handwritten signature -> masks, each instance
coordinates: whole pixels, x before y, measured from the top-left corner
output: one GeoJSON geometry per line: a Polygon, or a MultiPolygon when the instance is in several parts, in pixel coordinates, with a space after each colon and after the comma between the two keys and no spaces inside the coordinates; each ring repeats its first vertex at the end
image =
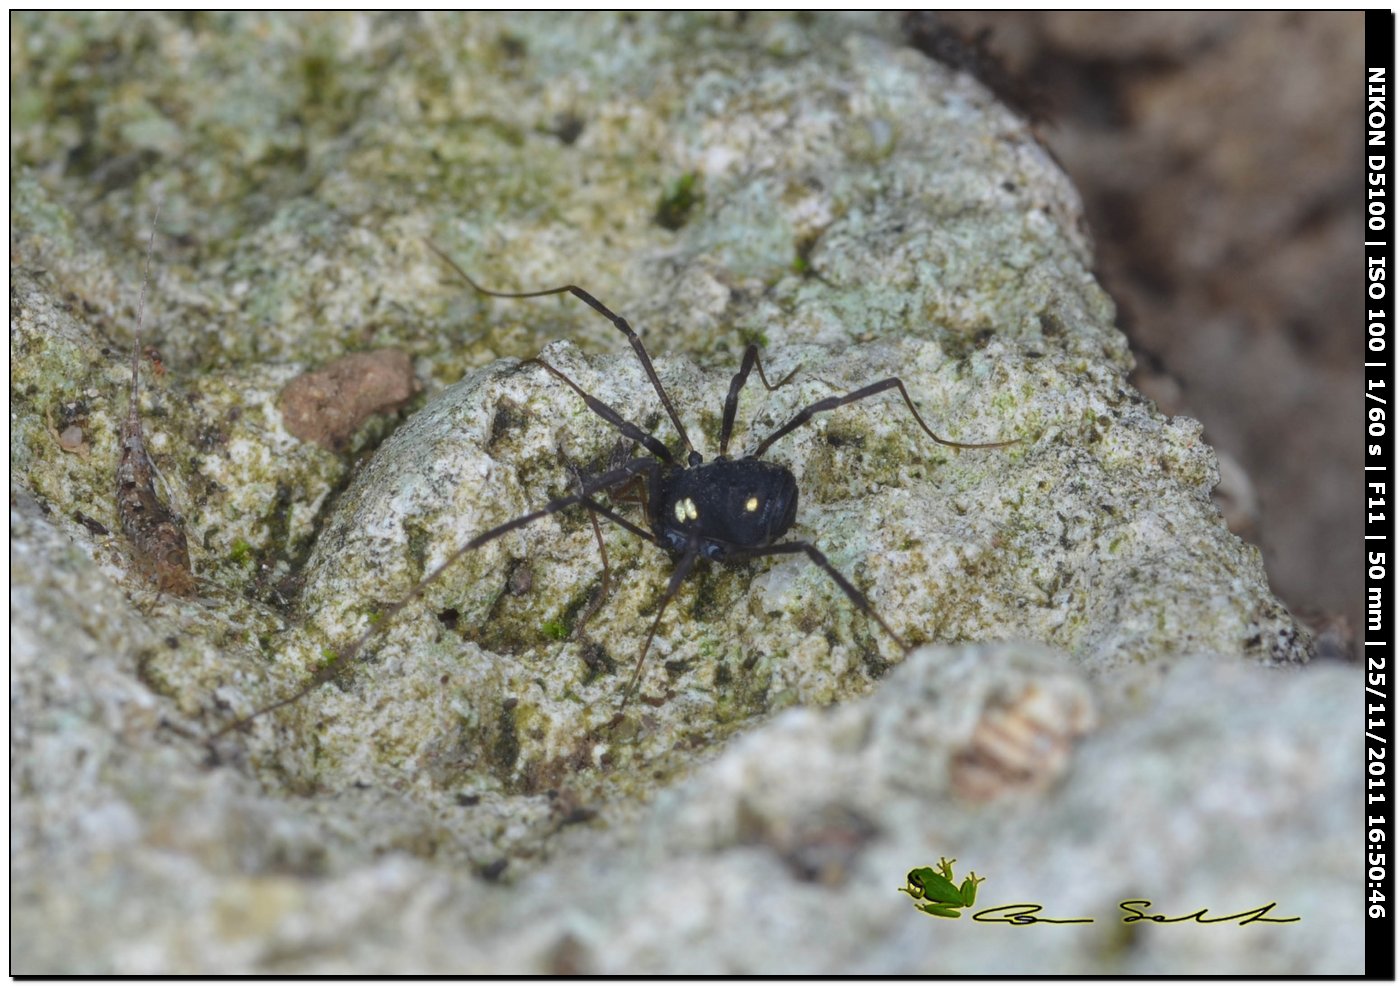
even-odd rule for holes
{"type": "MultiPolygon", "coordinates": [[[[1033,903],[1018,903],[1002,905],[971,912],[977,901],[978,885],[986,881],[970,871],[961,883],[957,882],[953,867],[956,861],[941,857],[936,867],[918,867],[908,872],[905,886],[897,889],[909,896],[917,909],[930,916],[956,920],[967,910],[975,922],[1017,925],[1095,923],[1092,917],[1052,917],[1043,914],[1044,906],[1033,903]]],[[[1174,916],[1151,912],[1152,900],[1143,898],[1122,900],[1118,907],[1125,912],[1122,924],[1149,921],[1160,924],[1176,924],[1187,922],[1203,925],[1235,923],[1240,926],[1256,923],[1293,923],[1301,920],[1300,916],[1284,917],[1269,916],[1278,903],[1270,902],[1258,907],[1220,916],[1210,916],[1206,907],[1174,916]]]]}
{"type": "MultiPolygon", "coordinates": [[[[1148,912],[1152,902],[1147,899],[1131,899],[1119,902],[1120,909],[1126,912],[1121,923],[1128,924],[1144,921],[1166,924],[1189,922],[1200,924],[1236,923],[1241,926],[1257,922],[1268,923],[1289,923],[1301,921],[1300,917],[1271,917],[1267,915],[1278,905],[1274,902],[1228,915],[1208,916],[1210,910],[1204,907],[1192,912],[1174,916],[1148,912]]],[[[971,915],[974,921],[986,923],[1004,923],[1014,925],[1095,923],[1092,917],[1062,918],[1042,916],[1043,906],[1031,903],[1017,903],[983,909],[971,915]]]]}

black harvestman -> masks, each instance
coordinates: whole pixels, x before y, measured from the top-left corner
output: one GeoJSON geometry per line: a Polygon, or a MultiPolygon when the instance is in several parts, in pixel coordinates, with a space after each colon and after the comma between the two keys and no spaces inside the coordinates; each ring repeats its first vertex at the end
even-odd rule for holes
{"type": "Polygon", "coordinates": [[[744,456],[731,459],[728,452],[740,392],[754,369],[769,392],[790,381],[796,370],[774,384],[767,379],[756,344],[747,345],[724,402],[719,453],[708,463],[694,446],[641,341],[629,323],[583,289],[572,284],[530,292],[502,292],[483,288],[443,251],[429,241],[428,246],[477,293],[493,298],[519,299],[572,294],[611,322],[628,340],[675,429],[685,454],[683,459],[655,437],[582,388],[562,372],[538,356],[532,360],[573,390],[588,408],[649,454],[577,483],[577,491],[485,531],[455,549],[446,559],[296,692],[223,727],[208,738],[210,742],[266,714],[293,703],[349,665],[363,648],[466,554],[519,528],[577,505],[664,550],[676,561],[613,721],[619,722],[637,686],[646,657],[665,611],[700,557],[727,565],[770,556],[804,554],[835,582],[848,599],[904,650],[909,648],[866,598],[810,541],[779,541],[795,522],[798,494],[797,480],[788,468],[761,458],[776,442],[821,413],[896,389],[921,429],[936,443],[958,449],[989,449],[1016,444],[1020,439],[987,443],[961,443],[941,438],[928,427],[899,377],[888,377],[845,394],[824,398],[806,406],[744,456]],[[636,524],[594,498],[597,494],[617,491],[641,481],[644,526],[636,524]]]}

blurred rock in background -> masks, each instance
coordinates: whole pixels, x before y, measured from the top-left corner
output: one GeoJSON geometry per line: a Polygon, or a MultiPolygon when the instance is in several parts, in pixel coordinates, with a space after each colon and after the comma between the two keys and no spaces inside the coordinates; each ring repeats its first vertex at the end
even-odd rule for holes
{"type": "MultiPolygon", "coordinates": [[[[945,61],[958,60],[1039,123],[1038,131],[1082,191],[1102,282],[1120,306],[1119,321],[1139,358],[1135,382],[1169,414],[1186,413],[1203,420],[1208,440],[1222,453],[1222,505],[1235,530],[1261,546],[1273,586],[1297,613],[1348,638],[1361,623],[1362,501],[1361,362],[1353,334],[1364,314],[1357,280],[1361,266],[1363,133],[1359,85],[1364,73],[1361,12],[957,13],[911,15],[904,22],[912,42],[945,61]],[[1232,481],[1226,455],[1244,469],[1232,481]],[[1246,507],[1257,496],[1257,519],[1246,507]]],[[[1322,653],[1354,655],[1350,642],[1322,653]]]]}

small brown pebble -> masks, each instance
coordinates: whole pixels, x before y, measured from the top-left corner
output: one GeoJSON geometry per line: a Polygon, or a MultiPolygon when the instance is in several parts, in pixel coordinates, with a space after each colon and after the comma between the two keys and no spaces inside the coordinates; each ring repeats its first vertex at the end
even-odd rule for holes
{"type": "Polygon", "coordinates": [[[83,446],[84,436],[82,429],[76,425],[70,425],[61,432],[59,438],[61,447],[66,451],[73,452],[77,451],[83,446]]]}
{"type": "Polygon", "coordinates": [[[408,354],[394,348],[351,354],[292,380],[282,391],[278,404],[288,431],[304,441],[315,442],[333,451],[340,450],[361,424],[372,414],[392,411],[403,405],[418,389],[408,354]]]}

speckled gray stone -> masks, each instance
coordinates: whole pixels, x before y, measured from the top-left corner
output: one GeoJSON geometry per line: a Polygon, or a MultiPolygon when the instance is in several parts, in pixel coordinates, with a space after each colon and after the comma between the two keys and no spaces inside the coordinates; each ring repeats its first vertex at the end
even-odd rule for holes
{"type": "MultiPolygon", "coordinates": [[[[952,361],[934,342],[909,340],[865,344],[833,357],[812,346],[769,350],[774,373],[820,364],[775,393],[745,395],[741,450],[812,401],[898,372],[944,433],[966,441],[1025,435],[1020,446],[953,451],[926,440],[897,397],[839,410],[782,440],[769,455],[798,476],[803,500],[794,534],[820,545],[906,640],[1038,639],[1073,652],[1084,667],[1104,671],[1204,654],[1287,663],[1303,655],[1292,622],[1261,584],[1257,553],[1227,533],[1208,495],[1215,470],[1194,422],[1163,422],[1145,404],[1116,396],[1111,374],[1090,375],[1049,356],[1027,359],[992,345],[969,361],[952,361]],[[1197,561],[1186,567],[1166,563],[1179,552],[1197,561]]],[[[313,770],[306,783],[338,785],[411,762],[457,758],[437,775],[440,784],[540,790],[582,766],[634,764],[650,777],[671,749],[709,744],[752,715],[793,704],[824,705],[859,693],[902,653],[845,599],[836,585],[803,557],[700,571],[681,591],[659,632],[625,731],[607,731],[673,564],[662,552],[611,526],[607,540],[615,588],[587,625],[563,642],[548,633],[586,605],[602,578],[592,530],[583,517],[543,520],[465,557],[368,648],[350,696],[322,688],[287,718],[312,733],[270,751],[284,770],[313,770]],[[523,568],[531,573],[529,592],[515,594],[508,586],[523,568]],[[374,708],[375,725],[367,730],[355,707],[374,708]],[[597,660],[611,661],[615,673],[597,673],[597,660]],[[436,614],[456,613],[452,631],[436,614]]],[[[301,606],[331,647],[347,647],[375,615],[474,535],[573,490],[557,448],[581,462],[603,462],[617,435],[539,365],[500,364],[468,377],[399,430],[338,504],[308,564],[301,606]]],[[[550,364],[634,421],[658,417],[660,405],[631,356],[586,358],[566,342],[545,349],[550,364]]],[[[721,402],[729,376],[663,357],[657,367],[703,450],[716,447],[712,412],[721,402]]],[[[281,677],[244,695],[240,712],[272,701],[292,683],[281,677]]]]}
{"type": "Polygon", "coordinates": [[[73,16],[17,18],[12,52],[11,785],[14,970],[31,973],[663,971],[1352,971],[1357,786],[1349,672],[1332,666],[1295,673],[1310,643],[1268,591],[1256,551],[1229,535],[1208,497],[1217,469],[1194,421],[1164,419],[1126,385],[1127,347],[1092,276],[1075,193],[1030,133],[975,83],[901,47],[888,20],[818,16],[73,16]],[[565,512],[473,552],[372,640],[344,675],[208,748],[212,731],[292,691],[469,536],[574,488],[566,459],[597,473],[615,451],[615,434],[563,385],[526,359],[538,354],[666,441],[675,437],[623,337],[576,300],[490,301],[471,295],[423,244],[427,236],[503,291],[578,281],[637,324],[696,444],[714,453],[724,392],[748,341],[788,386],[743,394],[735,447],[751,447],[802,405],[897,372],[937,433],[960,441],[1020,440],[1009,448],[957,451],[931,443],[891,393],[820,417],[771,449],[802,483],[798,526],[918,650],[907,658],[817,569],[796,558],[696,573],[667,612],[629,715],[607,730],[671,566],[664,553],[609,527],[612,589],[583,628],[570,625],[601,582],[588,520],[565,512]],[[199,590],[190,600],[158,596],[134,574],[110,501],[145,241],[156,200],[162,207],[145,330],[170,372],[142,379],[144,432],[188,533],[199,590]],[[427,392],[400,416],[372,418],[338,455],[288,434],[275,403],[289,379],[347,353],[388,346],[409,352],[427,392]],[[934,921],[896,892],[905,872],[942,854],[987,877],[982,900],[1030,899],[1103,917],[1092,929],[1041,935],[1013,960],[1003,930],[934,921]],[[1111,917],[1116,897],[1139,894],[1228,908],[1274,895],[1301,925],[1131,935],[1111,917]],[[1244,853],[1222,834],[1252,825],[1244,853]]]}

